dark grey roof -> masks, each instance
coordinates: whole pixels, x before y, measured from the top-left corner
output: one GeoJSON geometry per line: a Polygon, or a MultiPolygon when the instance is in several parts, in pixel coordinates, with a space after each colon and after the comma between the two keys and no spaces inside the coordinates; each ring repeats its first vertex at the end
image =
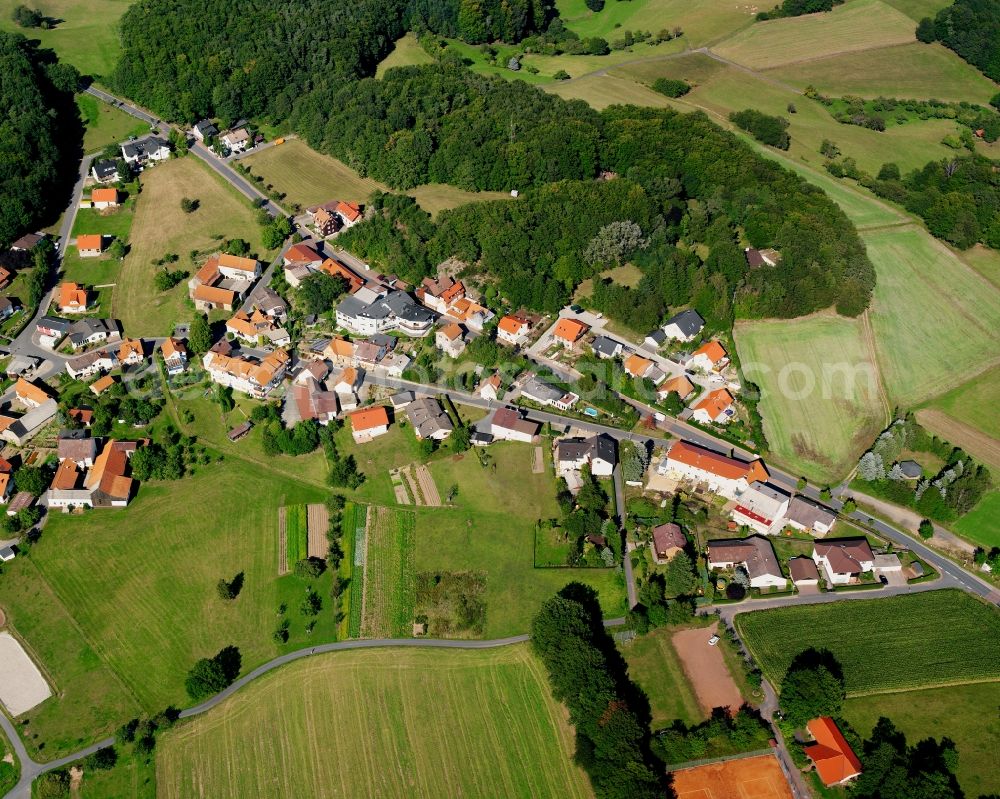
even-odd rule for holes
{"type": "Polygon", "coordinates": [[[168,146],[167,142],[157,136],[150,135],[137,140],[125,142],[121,145],[123,153],[126,157],[140,157],[151,151],[155,151],[168,146]]]}
{"type": "Polygon", "coordinates": [[[66,331],[70,339],[73,344],[83,343],[90,336],[102,333],[108,335],[117,331],[117,325],[113,320],[86,318],[73,322],[66,331]]]}
{"type": "Polygon", "coordinates": [[[606,434],[602,433],[596,436],[592,439],[594,448],[594,457],[613,464],[617,464],[617,448],[616,443],[612,437],[606,434]]]}
{"type": "Polygon", "coordinates": [[[493,442],[494,438],[493,434],[477,430],[473,430],[470,436],[470,442],[474,444],[489,444],[493,442]]]}
{"type": "Polygon", "coordinates": [[[454,428],[450,418],[436,399],[426,397],[415,400],[407,406],[406,413],[408,418],[420,437],[425,438],[441,430],[451,432],[454,428]]]}
{"type": "Polygon", "coordinates": [[[57,331],[62,333],[66,332],[72,323],[68,320],[56,317],[44,316],[39,321],[36,326],[39,328],[43,328],[57,331]]]}
{"type": "Polygon", "coordinates": [[[920,464],[912,460],[907,460],[899,462],[899,466],[904,476],[910,479],[916,479],[922,476],[923,470],[920,464]]]}
{"type": "Polygon", "coordinates": [[[434,314],[430,311],[417,303],[409,294],[401,291],[390,291],[389,293],[367,305],[352,295],[345,298],[338,307],[338,312],[346,316],[373,319],[384,319],[390,317],[394,317],[413,324],[430,323],[434,318],[434,314]]]}
{"type": "Polygon", "coordinates": [[[411,391],[402,391],[395,394],[390,397],[390,402],[395,409],[406,405],[414,401],[416,395],[411,391]]]}
{"type": "Polygon", "coordinates": [[[262,287],[257,293],[254,300],[254,305],[258,308],[265,312],[272,311],[279,309],[283,312],[287,311],[288,306],[284,299],[275,291],[269,287],[262,287]]]}
{"type": "Polygon", "coordinates": [[[98,179],[101,180],[111,177],[117,173],[117,164],[114,160],[104,159],[95,162],[93,166],[93,170],[98,179]]]}
{"type": "Polygon", "coordinates": [[[396,338],[392,336],[384,334],[374,334],[376,335],[369,336],[367,340],[371,343],[379,347],[383,347],[387,350],[391,350],[395,346],[396,338]]]}
{"type": "Polygon", "coordinates": [[[591,346],[595,353],[607,357],[613,357],[623,348],[623,344],[615,340],[605,336],[598,336],[593,342],[591,346]]]}
{"type": "Polygon", "coordinates": [[[203,119],[196,124],[195,127],[204,137],[214,136],[218,134],[218,129],[209,119],[203,119]]]}
{"type": "Polygon", "coordinates": [[[557,461],[576,461],[582,458],[599,459],[607,462],[613,465],[617,463],[617,449],[614,439],[605,434],[600,434],[587,438],[569,438],[560,440],[557,444],[557,461]]]}
{"type": "Polygon", "coordinates": [[[708,541],[709,561],[719,563],[732,562],[745,564],[748,575],[752,578],[767,575],[780,578],[784,576],[772,546],[768,540],[758,536],[752,536],[742,539],[727,539],[708,541]]]}
{"type": "Polygon", "coordinates": [[[666,336],[663,330],[658,328],[646,334],[646,338],[651,339],[658,344],[662,344],[666,340],[666,336]]]}
{"type": "Polygon", "coordinates": [[[676,325],[685,336],[692,336],[699,332],[704,326],[704,321],[700,315],[694,310],[689,309],[679,313],[668,319],[664,326],[676,325]]]}
{"type": "Polygon", "coordinates": [[[522,393],[540,401],[554,402],[560,399],[564,396],[565,392],[561,389],[551,385],[536,376],[532,376],[522,388],[522,393]]]}

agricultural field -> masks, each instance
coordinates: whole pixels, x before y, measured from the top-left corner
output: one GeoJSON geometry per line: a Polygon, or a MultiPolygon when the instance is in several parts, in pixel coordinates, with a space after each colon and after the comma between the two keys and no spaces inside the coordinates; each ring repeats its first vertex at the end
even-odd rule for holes
{"type": "Polygon", "coordinates": [[[977,244],[973,247],[961,253],[960,256],[963,261],[995,286],[1000,287],[1000,252],[977,244]]]}
{"type": "Polygon", "coordinates": [[[357,547],[364,547],[367,515],[367,506],[353,502],[346,502],[341,517],[341,529],[343,533],[341,544],[344,554],[340,569],[340,577],[345,581],[349,589],[340,596],[340,610],[342,617],[338,630],[338,638],[358,637],[360,633],[363,586],[363,554],[357,555],[357,547]],[[357,566],[355,561],[359,556],[362,560],[357,566]]]}
{"type": "Polygon", "coordinates": [[[952,589],[877,599],[798,606],[738,614],[734,624],[766,677],[778,686],[793,657],[809,647],[828,648],[842,665],[848,696],[1000,680],[1000,616],[996,609],[963,592],[952,589]]]}
{"type": "Polygon", "coordinates": [[[282,509],[285,517],[286,541],[286,556],[288,568],[292,570],[297,562],[307,557],[307,520],[306,507],[303,503],[298,505],[288,506],[282,509]]]}
{"type": "Polygon", "coordinates": [[[952,525],[954,530],[970,540],[987,548],[1000,547],[1000,491],[994,490],[984,495],[978,504],[968,513],[952,525]]]}
{"type": "Polygon", "coordinates": [[[756,23],[712,48],[720,55],[752,69],[766,69],[831,55],[915,42],[915,26],[912,19],[881,0],[854,0],[826,13],[779,19],[756,23]]]}
{"type": "Polygon", "coordinates": [[[832,96],[855,95],[866,97],[890,97],[972,102],[986,105],[1000,87],[943,45],[915,43],[836,55],[784,65],[764,72],[765,76],[785,82],[803,90],[811,85],[823,94],[832,96]]]}
{"type": "Polygon", "coordinates": [[[648,30],[655,34],[662,29],[680,27],[684,33],[682,40],[688,48],[700,47],[718,40],[752,24],[754,15],[749,5],[739,5],[723,0],[704,0],[696,4],[681,0],[642,0],[608,3],[601,12],[591,12],[582,0],[557,0],[556,6],[567,27],[582,37],[598,36],[611,40],[625,30],[648,30]]]}
{"type": "Polygon", "coordinates": [[[21,4],[21,0],[0,0],[0,28],[17,32],[41,41],[42,46],[55,50],[60,59],[74,65],[81,73],[95,76],[108,75],[117,61],[120,51],[117,22],[131,4],[133,0],[49,0],[32,6],[60,22],[50,30],[34,29],[26,32],[12,21],[13,10],[21,4]]]}
{"type": "Polygon", "coordinates": [[[1000,780],[995,765],[1000,759],[1000,720],[995,712],[984,712],[985,708],[993,709],[1000,706],[1000,682],[994,682],[887,694],[846,700],[841,714],[857,732],[868,736],[881,715],[890,718],[899,730],[905,734],[910,745],[928,737],[937,738],[947,737],[955,741],[959,754],[957,777],[965,795],[971,797],[995,794],[1000,790],[1000,780]]]}
{"type": "Polygon", "coordinates": [[[830,481],[846,473],[885,423],[888,412],[881,399],[878,373],[865,340],[863,320],[839,317],[829,312],[798,319],[739,322],[733,331],[745,378],[761,388],[760,410],[772,458],[795,472],[819,481],[830,481]]]}
{"type": "Polygon", "coordinates": [[[599,110],[611,105],[620,104],[632,104],[657,108],[669,107],[673,104],[670,99],[635,81],[605,73],[586,76],[571,80],[552,83],[545,86],[545,90],[567,100],[580,99],[599,110]]]}
{"type": "MultiPolygon", "coordinates": [[[[952,419],[969,426],[1000,442],[1000,415],[995,411],[1000,405],[1000,366],[990,370],[938,397],[928,404],[927,408],[942,412],[952,419]]],[[[1000,470],[1000,461],[995,466],[1000,470]]]]}
{"type": "Polygon", "coordinates": [[[653,631],[621,646],[621,652],[628,665],[629,677],[639,686],[649,699],[652,713],[651,725],[654,730],[668,725],[675,719],[692,726],[705,720],[696,695],[684,672],[682,663],[671,641],[674,630],[664,627],[653,631]]]}
{"type": "Polygon", "coordinates": [[[905,14],[915,21],[918,21],[928,16],[932,17],[941,9],[951,4],[948,0],[883,0],[888,4],[905,14]]]}
{"type": "MultiPolygon", "coordinates": [[[[300,139],[291,139],[282,145],[266,149],[241,161],[253,174],[263,177],[265,183],[284,193],[288,203],[305,207],[334,199],[340,199],[363,203],[376,191],[388,191],[388,187],[372,179],[362,177],[341,161],[313,150],[300,139]]],[[[427,184],[407,191],[428,213],[435,215],[442,210],[480,200],[505,199],[510,195],[503,192],[469,192],[450,186],[439,184],[427,184]]]]}
{"type": "Polygon", "coordinates": [[[433,63],[433,59],[420,45],[414,33],[408,33],[396,41],[393,51],[377,66],[376,77],[381,78],[387,70],[394,67],[409,66],[433,63]]]}
{"type": "Polygon", "coordinates": [[[369,511],[366,535],[360,636],[364,638],[390,638],[409,637],[412,633],[414,600],[412,556],[415,524],[414,513],[383,507],[371,507],[369,511]]]}
{"type": "Polygon", "coordinates": [[[130,135],[139,135],[148,132],[149,128],[146,124],[112,106],[102,102],[89,94],[77,94],[76,101],[86,128],[83,143],[85,154],[99,152],[109,145],[127,140],[130,135]]]}
{"type": "MultiPolygon", "coordinates": [[[[277,579],[276,519],[279,506],[324,500],[326,492],[229,457],[221,463],[202,467],[176,483],[145,483],[128,509],[81,515],[54,514],[49,520],[42,541],[33,548],[31,560],[91,645],[98,664],[106,663],[121,682],[126,694],[147,711],[157,712],[169,703],[186,704],[182,680],[193,663],[231,643],[239,647],[247,670],[281,652],[270,636],[277,623],[276,610],[283,601],[290,607],[290,649],[309,640],[335,637],[332,613],[321,614],[311,638],[307,640],[299,611],[305,581],[293,576],[277,579]],[[217,581],[244,574],[242,591],[233,602],[223,602],[216,593],[217,581]],[[88,542],[84,548],[73,545],[82,539],[88,542]]],[[[328,603],[330,576],[325,574],[317,582],[318,590],[328,603]]],[[[36,643],[30,630],[22,632],[30,646],[36,643]]],[[[54,685],[64,687],[56,670],[54,685]]],[[[49,667],[44,651],[40,663],[49,667]]]]}
{"type": "Polygon", "coordinates": [[[131,250],[124,262],[115,294],[114,315],[132,336],[164,336],[178,322],[189,321],[193,312],[188,303],[186,280],[166,292],[159,292],[153,287],[154,262],[169,253],[176,253],[181,259],[170,268],[195,272],[205,260],[200,256],[192,262],[191,251],[210,252],[220,247],[224,239],[241,238],[249,242],[252,251],[266,261],[268,254],[261,249],[260,228],[249,203],[193,156],[172,160],[159,164],[143,173],[143,193],[136,210],[130,238],[131,250]],[[198,199],[201,205],[193,214],[181,211],[180,202],[183,197],[198,199]]]}
{"type": "Polygon", "coordinates": [[[869,231],[863,233],[869,256],[875,266],[878,279],[870,314],[883,381],[891,401],[905,407],[915,405],[939,394],[968,379],[1000,357],[1000,343],[994,333],[1000,326],[1000,291],[963,263],[946,247],[915,226],[869,231]]]}
{"type": "Polygon", "coordinates": [[[524,644],[494,650],[461,652],[438,650],[384,649],[338,653],[307,658],[263,677],[210,712],[165,734],[157,745],[157,796],[169,799],[201,795],[221,798],[265,795],[279,799],[308,796],[395,797],[491,796],[591,798],[587,775],[572,762],[573,736],[563,708],[551,698],[543,668],[524,644]]]}

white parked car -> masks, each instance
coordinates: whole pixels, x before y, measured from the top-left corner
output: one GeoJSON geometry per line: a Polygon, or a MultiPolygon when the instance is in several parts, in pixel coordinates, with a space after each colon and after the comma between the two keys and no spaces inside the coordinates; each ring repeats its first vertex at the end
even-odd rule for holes
{"type": "Polygon", "coordinates": [[[708,642],[710,646],[714,646],[718,643],[720,639],[719,635],[715,634],[710,638],[708,642]]]}

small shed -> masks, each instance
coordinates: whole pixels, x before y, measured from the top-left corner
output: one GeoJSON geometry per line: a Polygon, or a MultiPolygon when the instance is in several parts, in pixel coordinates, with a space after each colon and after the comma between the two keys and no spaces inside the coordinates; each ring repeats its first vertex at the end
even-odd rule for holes
{"type": "Polygon", "coordinates": [[[900,471],[906,480],[917,480],[922,476],[923,470],[920,464],[912,460],[907,460],[899,462],[900,471]]]}
{"type": "Polygon", "coordinates": [[[0,548],[0,562],[7,562],[14,559],[15,555],[15,552],[13,548],[9,546],[4,547],[0,548]]]}
{"type": "Polygon", "coordinates": [[[246,436],[249,433],[253,426],[251,421],[247,421],[230,430],[227,435],[230,441],[235,442],[240,440],[246,436]]]}

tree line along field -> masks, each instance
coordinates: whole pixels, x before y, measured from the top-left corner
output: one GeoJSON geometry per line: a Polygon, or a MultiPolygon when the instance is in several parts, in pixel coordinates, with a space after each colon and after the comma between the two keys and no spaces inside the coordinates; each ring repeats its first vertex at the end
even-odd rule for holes
{"type": "Polygon", "coordinates": [[[830,650],[843,669],[846,691],[851,696],[1000,680],[1000,615],[993,607],[961,591],[949,589],[871,600],[854,600],[750,612],[736,616],[735,626],[766,677],[778,686],[793,658],[808,647],[830,650]]]}
{"type": "Polygon", "coordinates": [[[502,796],[580,798],[592,797],[586,774],[572,763],[573,735],[563,708],[552,699],[544,671],[524,644],[487,651],[380,649],[329,654],[307,658],[266,675],[206,714],[181,725],[163,736],[157,744],[157,796],[170,799],[200,795],[221,798],[266,795],[275,799],[309,796],[379,797],[502,796]]]}

